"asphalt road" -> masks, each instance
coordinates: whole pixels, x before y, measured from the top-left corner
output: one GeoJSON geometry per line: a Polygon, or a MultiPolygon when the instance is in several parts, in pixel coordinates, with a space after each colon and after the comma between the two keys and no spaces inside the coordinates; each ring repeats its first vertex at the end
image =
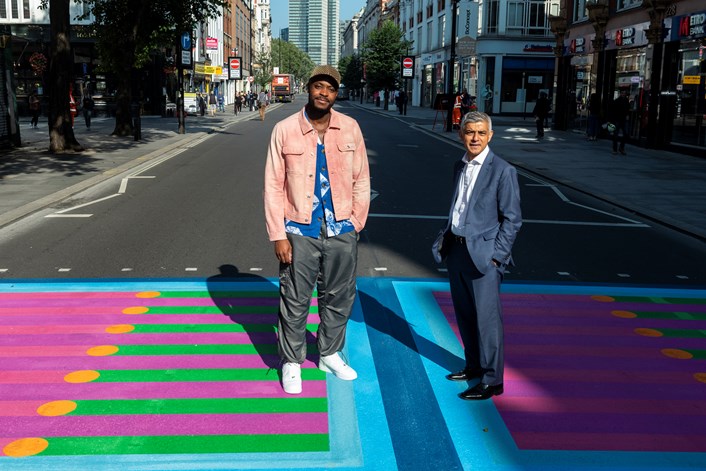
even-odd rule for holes
{"type": "MultiPolygon", "coordinates": [[[[302,101],[271,108],[264,123],[255,116],[196,142],[186,151],[168,154],[32,216],[0,232],[0,250],[13,278],[201,278],[238,273],[256,277],[276,277],[278,267],[264,228],[261,192],[265,151],[273,123],[298,110],[302,101]]],[[[699,242],[582,194],[551,184],[537,176],[520,172],[524,224],[514,251],[516,266],[506,275],[509,280],[556,282],[566,281],[687,286],[703,286],[706,256],[699,242]]],[[[366,139],[371,167],[373,198],[368,224],[361,237],[358,274],[364,277],[444,278],[444,267],[434,264],[428,247],[444,223],[451,194],[451,167],[462,154],[462,147],[380,115],[339,102],[338,109],[358,119],[366,139]]]]}

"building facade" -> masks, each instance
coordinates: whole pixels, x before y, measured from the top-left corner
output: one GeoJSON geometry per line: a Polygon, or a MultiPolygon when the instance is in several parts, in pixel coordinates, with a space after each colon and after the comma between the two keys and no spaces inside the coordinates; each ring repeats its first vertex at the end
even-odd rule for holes
{"type": "Polygon", "coordinates": [[[340,56],[339,7],[339,0],[289,0],[289,41],[301,50],[309,55],[314,63],[319,65],[328,64],[337,64],[340,56]]]}

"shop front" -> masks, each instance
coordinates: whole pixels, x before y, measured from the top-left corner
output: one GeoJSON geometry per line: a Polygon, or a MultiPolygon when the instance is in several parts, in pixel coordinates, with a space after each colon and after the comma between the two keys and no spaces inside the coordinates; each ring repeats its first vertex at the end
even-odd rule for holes
{"type": "Polygon", "coordinates": [[[567,79],[567,89],[563,92],[567,95],[563,97],[565,105],[563,112],[567,114],[562,121],[570,129],[586,131],[588,123],[588,117],[589,113],[588,104],[591,94],[596,92],[596,70],[594,66],[594,51],[592,47],[592,40],[595,34],[573,37],[565,41],[565,49],[569,57],[569,67],[567,79]]]}

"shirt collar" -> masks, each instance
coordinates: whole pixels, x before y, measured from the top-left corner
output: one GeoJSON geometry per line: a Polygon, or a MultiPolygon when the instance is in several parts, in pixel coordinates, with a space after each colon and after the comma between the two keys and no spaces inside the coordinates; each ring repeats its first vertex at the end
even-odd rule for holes
{"type": "Polygon", "coordinates": [[[465,164],[469,164],[472,163],[478,165],[482,165],[488,155],[490,150],[489,146],[485,146],[487,147],[477,156],[473,159],[470,159],[468,153],[465,153],[462,159],[465,164]]]}

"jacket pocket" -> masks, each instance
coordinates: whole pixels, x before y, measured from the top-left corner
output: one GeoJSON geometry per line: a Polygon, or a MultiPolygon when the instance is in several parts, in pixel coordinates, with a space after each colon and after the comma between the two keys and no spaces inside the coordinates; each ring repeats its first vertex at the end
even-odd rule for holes
{"type": "Polygon", "coordinates": [[[282,147],[282,152],[285,162],[286,172],[289,174],[298,174],[305,173],[306,169],[306,161],[304,157],[304,148],[301,146],[286,145],[282,147]]]}

